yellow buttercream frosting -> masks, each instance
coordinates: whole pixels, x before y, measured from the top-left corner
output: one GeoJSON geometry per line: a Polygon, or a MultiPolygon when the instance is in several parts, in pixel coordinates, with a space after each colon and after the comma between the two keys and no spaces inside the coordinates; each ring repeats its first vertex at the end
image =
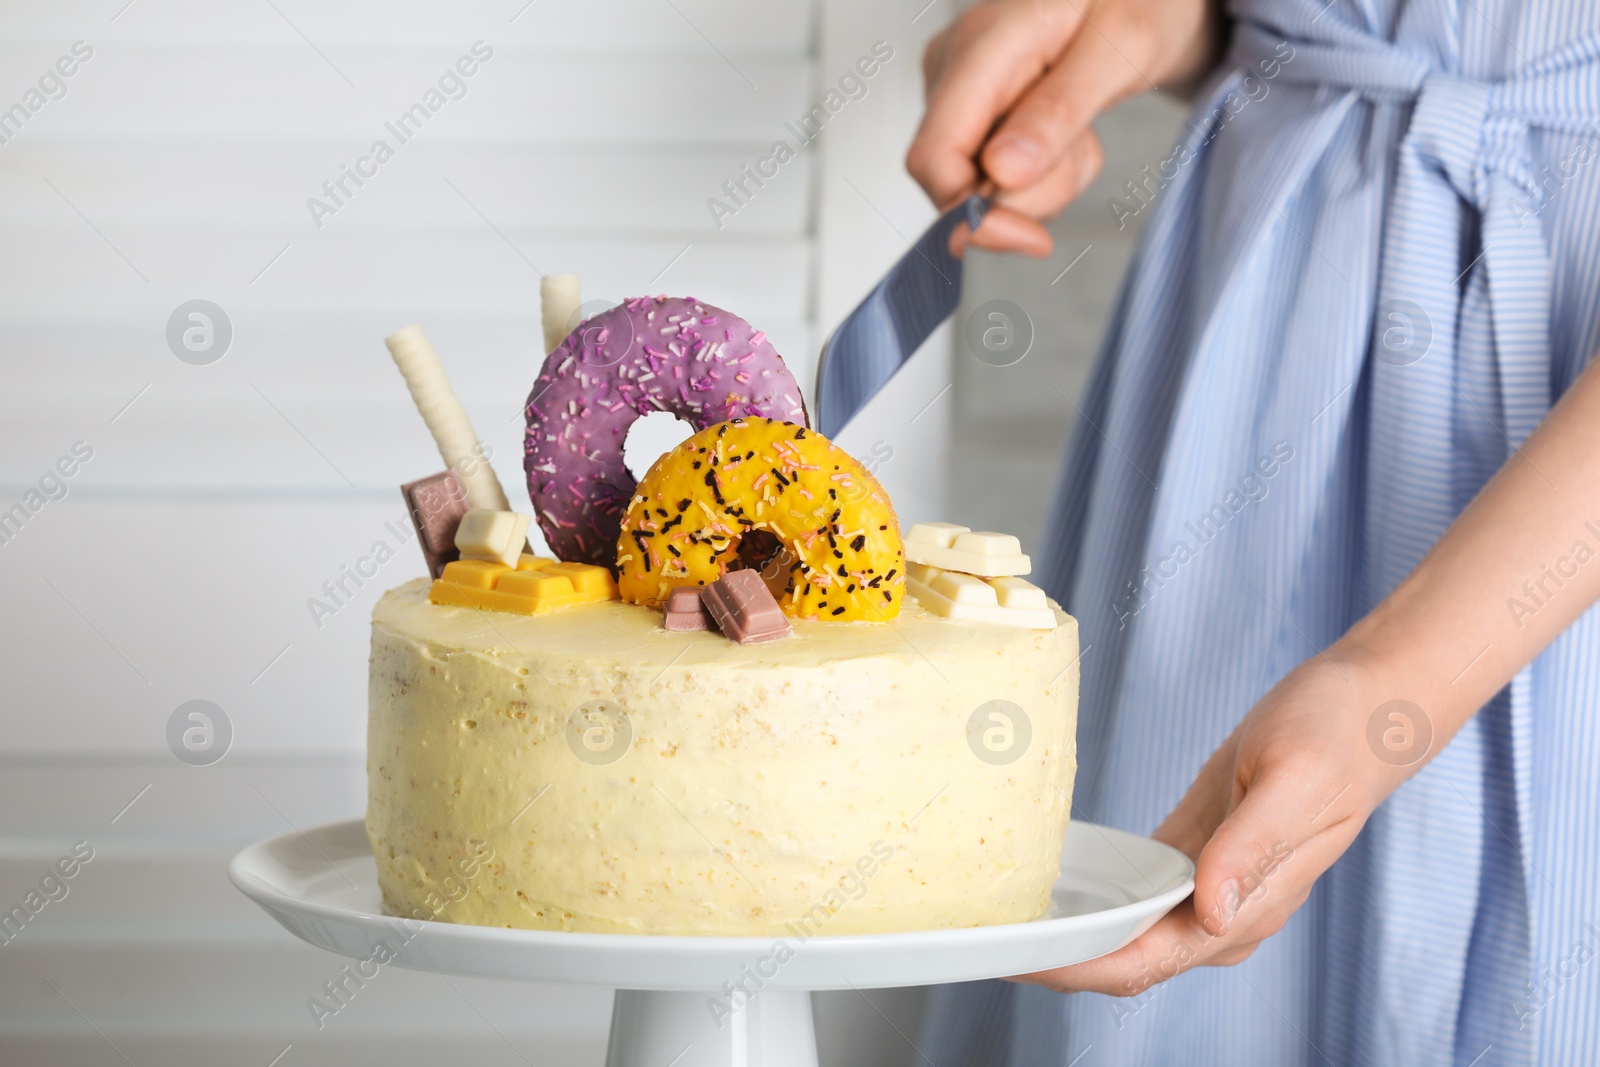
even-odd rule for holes
{"type": "Polygon", "coordinates": [[[392,912],[482,925],[621,933],[804,936],[954,927],[1025,921],[1046,910],[1070,809],[1078,684],[1076,623],[1062,612],[1053,631],[938,618],[910,600],[892,624],[794,620],[794,637],[767,644],[740,646],[714,632],[667,632],[656,609],[612,601],[528,616],[429,603],[426,579],[387,592],[374,610],[370,668],[367,825],[386,907],[392,912]]]}

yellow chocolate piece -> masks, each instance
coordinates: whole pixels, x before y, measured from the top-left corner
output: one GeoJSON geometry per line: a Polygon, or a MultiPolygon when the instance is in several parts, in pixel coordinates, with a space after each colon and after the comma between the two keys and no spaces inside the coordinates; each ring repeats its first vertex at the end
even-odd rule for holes
{"type": "Polygon", "coordinates": [[[905,587],[905,555],[897,518],[882,487],[855,459],[812,429],[758,417],[748,416],[703,429],[657,461],[639,485],[623,521],[617,556],[620,594],[625,601],[653,606],[663,605],[673,587],[711,584],[737,561],[741,537],[753,529],[775,535],[784,550],[763,572],[786,614],[802,619],[887,621],[898,616],[905,587]]]}
{"type": "Polygon", "coordinates": [[[610,573],[603,567],[573,562],[557,562],[547,568],[543,573],[567,579],[577,594],[589,600],[606,600],[619,598],[615,582],[610,573]]]}
{"type": "Polygon", "coordinates": [[[468,559],[453,561],[447,564],[439,579],[461,587],[480,590],[492,590],[501,576],[511,569],[502,563],[482,560],[468,559]]]}
{"type": "Polygon", "coordinates": [[[514,569],[503,564],[477,560],[460,560],[449,563],[430,589],[429,600],[439,605],[461,606],[531,615],[543,614],[568,607],[617,599],[617,590],[609,572],[601,567],[584,564],[566,563],[522,553],[514,569]]]}

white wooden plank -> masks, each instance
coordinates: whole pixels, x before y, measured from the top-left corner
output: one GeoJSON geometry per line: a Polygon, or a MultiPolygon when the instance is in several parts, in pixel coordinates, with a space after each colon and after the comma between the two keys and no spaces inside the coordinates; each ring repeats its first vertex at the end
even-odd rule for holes
{"type": "MultiPolygon", "coordinates": [[[[241,400],[260,405],[252,380],[274,400],[329,400],[339,405],[377,404],[381,409],[411,411],[405,390],[381,339],[409,321],[421,321],[441,355],[456,391],[485,419],[518,410],[544,360],[536,297],[528,306],[474,314],[446,313],[428,305],[325,316],[298,315],[290,308],[234,312],[234,343],[223,360],[206,367],[190,367],[172,356],[148,313],[121,321],[43,324],[0,317],[12,363],[0,402],[0,485],[10,472],[31,470],[37,459],[53,460],[54,437],[9,432],[7,419],[38,418],[38,426],[58,425],[63,433],[97,432],[106,438],[149,421],[142,413],[147,399],[189,405],[189,416],[205,418],[208,407],[241,400]],[[152,389],[123,410],[147,383],[152,389]]],[[[806,389],[816,343],[805,321],[745,312],[765,332],[806,389]]],[[[730,310],[737,305],[696,286],[693,293],[730,310]]],[[[408,435],[421,426],[408,422],[394,429],[408,435]]]]}
{"type": "MultiPolygon", "coordinates": [[[[217,763],[200,768],[178,762],[159,739],[143,753],[115,752],[92,730],[81,735],[72,751],[48,752],[18,740],[0,751],[0,852],[10,876],[32,880],[76,841],[87,840],[96,851],[83,879],[85,918],[110,912],[91,902],[90,875],[142,856],[162,856],[181,866],[227,854],[259,839],[313,825],[362,816],[366,785],[363,745],[342,750],[266,756],[253,752],[248,733],[239,737],[239,746],[217,763]],[[112,862],[98,867],[102,854],[112,862]]],[[[145,901],[152,918],[182,915],[204,890],[175,889],[173,902],[145,901]]],[[[14,900],[18,884],[0,880],[0,901],[14,900]]],[[[211,919],[251,915],[228,906],[226,913],[210,913],[211,919]]],[[[53,936],[43,919],[28,935],[53,936]]]]}
{"type": "MultiPolygon", "coordinates": [[[[384,401],[338,396],[307,396],[304,390],[274,389],[263,382],[261,391],[205,403],[202,412],[185,396],[147,393],[114,428],[94,423],[95,434],[72,436],[84,424],[65,416],[66,405],[0,407],[0,449],[13,440],[21,443],[0,470],[0,511],[20,501],[54,463],[80,441],[95,449],[94,460],[79,467],[67,487],[74,498],[112,503],[129,495],[186,498],[246,495],[373,496],[441,467],[439,456],[408,399],[389,395],[384,401]]],[[[525,511],[521,465],[524,426],[521,410],[527,387],[498,394],[466,394],[463,403],[477,413],[473,426],[492,454],[514,505],[525,511]]],[[[677,442],[681,437],[661,445],[649,460],[677,442]]]]}
{"type": "Polygon", "coordinates": [[[458,200],[457,226],[445,231],[355,231],[332,226],[312,235],[234,225],[220,230],[105,225],[99,235],[62,204],[54,226],[9,228],[8,239],[29,254],[0,257],[0,288],[12,323],[27,319],[41,326],[142,319],[150,324],[143,351],[165,352],[164,325],[168,314],[181,302],[201,294],[223,306],[239,327],[256,315],[275,320],[286,314],[337,316],[376,315],[405,322],[427,315],[495,314],[511,309],[536,311],[539,271],[581,273],[588,293],[612,299],[647,292],[693,293],[759,322],[802,317],[809,296],[810,242],[793,238],[713,239],[649,237],[633,240],[496,227],[458,200]]]}
{"type": "MultiPolygon", "coordinates": [[[[365,44],[338,51],[336,68],[309,47],[290,44],[242,44],[216,50],[163,44],[124,49],[104,45],[73,75],[66,95],[39,108],[16,135],[15,142],[86,137],[178,143],[313,139],[334,144],[350,162],[382,137],[398,155],[412,134],[431,142],[494,139],[606,144],[768,143],[809,106],[810,65],[804,58],[771,54],[722,56],[679,49],[668,55],[545,55],[503,43],[450,100],[442,98],[425,120],[397,136],[385,126],[420,101],[474,41],[468,37],[424,50],[403,51],[365,44]]],[[[0,43],[0,70],[11,71],[18,97],[55,57],[0,43]]]]}
{"type": "MultiPolygon", "coordinates": [[[[165,494],[348,493],[352,487],[385,496],[397,485],[439,467],[436,452],[380,340],[409,316],[367,316],[327,324],[240,320],[237,345],[221,363],[201,368],[181,364],[162,348],[130,364],[128,347],[117,330],[8,330],[13,351],[26,353],[15,387],[0,398],[0,511],[10,506],[80,440],[95,453],[66,483],[75,500],[136,492],[165,494]]],[[[480,436],[492,449],[509,490],[521,486],[522,406],[543,359],[531,308],[526,314],[476,318],[417,316],[425,322],[480,436]]],[[[805,324],[757,319],[789,362],[803,391],[810,391],[815,344],[805,324]]]]}
{"type": "Polygon", "coordinates": [[[268,146],[115,144],[107,141],[52,143],[20,139],[0,155],[0,226],[27,225],[62,216],[64,192],[78,211],[101,227],[144,226],[225,228],[242,220],[284,228],[285,240],[314,237],[320,229],[423,228],[459,225],[467,199],[500,227],[638,238],[647,235],[711,236],[722,230],[741,237],[778,234],[798,237],[808,229],[811,158],[804,154],[781,169],[734,217],[718,220],[706,204],[766,153],[768,144],[534,147],[498,144],[419,144],[359,188],[341,173],[339,165],[353,161],[335,150],[290,144],[268,146]],[[337,206],[322,185],[341,178],[351,195],[337,206]],[[307,208],[311,199],[336,210],[333,215],[307,208]]]}
{"type": "MultiPolygon", "coordinates": [[[[330,496],[326,501],[176,502],[120,505],[70,497],[43,510],[0,553],[0,590],[11,617],[29,621],[10,632],[0,655],[0,671],[8,680],[7,706],[39,712],[7,716],[6,745],[12,750],[64,752],[82,748],[163,753],[167,721],[179,704],[198,697],[217,703],[231,719],[238,755],[301,751],[359,752],[364,748],[369,610],[383,589],[426,573],[414,543],[396,533],[404,514],[397,492],[384,498],[330,496]],[[337,581],[381,540],[396,554],[359,588],[348,580],[334,616],[314,619],[306,602],[314,597],[333,603],[322,584],[337,581]]],[[[514,461],[500,472],[510,486],[514,461]]]]}
{"type": "Polygon", "coordinates": [[[324,983],[344,978],[346,959],[306,945],[279,928],[280,939],[269,945],[162,946],[155,944],[118,948],[54,945],[45,952],[28,949],[23,941],[3,948],[8,963],[0,971],[0,1031],[16,1035],[93,1032],[82,1020],[86,1017],[116,1043],[122,1037],[164,1037],[176,1032],[194,1036],[276,1036],[279,1051],[285,1043],[317,1043],[321,1038],[380,1037],[494,1034],[495,1027],[508,1028],[526,1041],[541,1035],[568,1042],[602,1040],[609,1022],[611,991],[606,988],[455,978],[385,965],[360,988],[351,983],[347,1006],[319,1022],[307,1002],[314,997],[328,998],[324,983]]]}
{"type": "Polygon", "coordinates": [[[20,852],[8,841],[0,858],[0,916],[37,889],[56,861],[70,854],[71,846],[93,847],[93,859],[67,880],[57,876],[46,886],[58,895],[24,926],[9,926],[3,950],[47,951],[55,947],[141,944],[202,945],[219,940],[272,947],[284,932],[228,881],[227,864],[238,847],[172,849],[156,845],[119,846],[79,837],[47,849],[35,847],[20,852]]]}
{"type": "Polygon", "coordinates": [[[121,45],[159,42],[210,45],[279,41],[309,48],[300,32],[320,47],[380,44],[389,47],[432,45],[442,40],[508,37],[547,50],[692,52],[715,58],[712,45],[725,50],[805,54],[812,46],[810,3],[751,4],[745,0],[675,0],[671,6],[655,0],[584,0],[580,3],[516,0],[474,0],[443,5],[423,0],[344,0],[337,4],[320,4],[307,0],[276,0],[281,16],[268,5],[219,6],[208,0],[142,0],[131,6],[127,0],[14,0],[6,5],[7,37],[47,47],[79,38],[103,39],[121,45]]]}

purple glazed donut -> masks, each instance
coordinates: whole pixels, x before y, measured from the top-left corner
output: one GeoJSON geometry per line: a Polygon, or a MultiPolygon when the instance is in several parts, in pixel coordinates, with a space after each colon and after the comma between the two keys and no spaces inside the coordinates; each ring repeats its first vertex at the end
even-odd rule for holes
{"type": "Polygon", "coordinates": [[[643,414],[667,410],[698,430],[739,416],[759,416],[808,426],[799,386],[766,336],[739,317],[693,298],[635,297],[582,323],[547,357],[526,406],[525,466],[531,500],[550,549],[562,560],[614,567],[622,514],[630,503],[637,482],[624,463],[623,446],[629,427],[643,414]]]}

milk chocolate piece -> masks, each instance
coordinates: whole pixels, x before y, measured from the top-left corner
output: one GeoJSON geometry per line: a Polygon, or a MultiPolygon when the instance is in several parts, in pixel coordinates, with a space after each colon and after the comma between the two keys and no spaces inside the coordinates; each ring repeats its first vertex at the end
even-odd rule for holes
{"type": "Polygon", "coordinates": [[[454,541],[458,527],[469,506],[465,493],[454,471],[447,470],[403,485],[401,490],[432,578],[439,579],[445,565],[461,558],[454,541]]]}
{"type": "Polygon", "coordinates": [[[792,631],[789,622],[758,572],[753,570],[740,570],[729,572],[703,590],[702,599],[713,620],[724,635],[741,644],[769,641],[789,636],[792,631]]]}
{"type": "Polygon", "coordinates": [[[711,618],[702,602],[701,589],[697,586],[681,586],[672,590],[669,594],[665,609],[664,626],[669,631],[705,631],[713,628],[711,618]]]}

